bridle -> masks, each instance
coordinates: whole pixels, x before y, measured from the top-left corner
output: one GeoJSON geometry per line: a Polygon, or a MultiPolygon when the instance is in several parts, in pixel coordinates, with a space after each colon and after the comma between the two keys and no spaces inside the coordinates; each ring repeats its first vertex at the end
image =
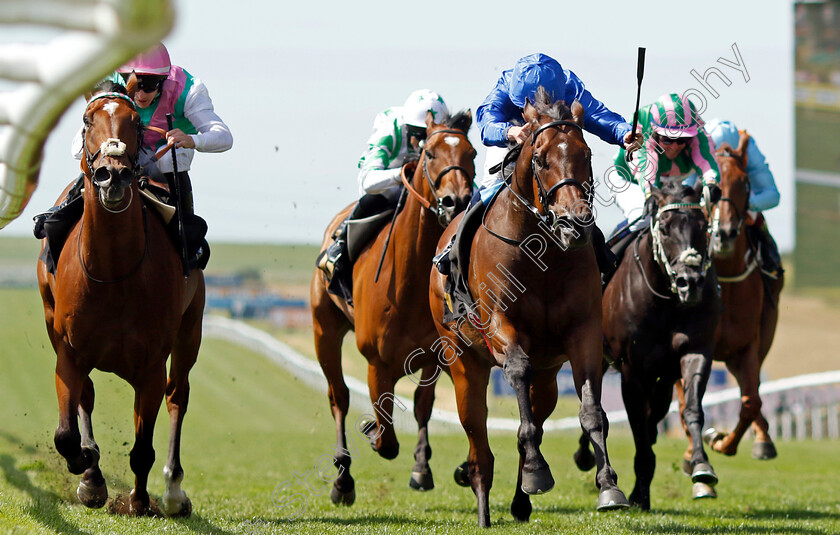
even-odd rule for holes
{"type": "MultiPolygon", "coordinates": [[[[439,224],[445,228],[448,224],[447,220],[446,207],[442,198],[438,196],[437,191],[445,174],[454,170],[460,170],[470,179],[470,173],[464,167],[457,165],[452,165],[444,167],[438,174],[436,178],[432,180],[427,164],[428,159],[425,154],[425,146],[421,155],[423,173],[430,187],[432,195],[435,200],[434,208],[431,203],[413,187],[404,172],[400,174],[403,184],[406,188],[421,204],[425,208],[435,215],[439,224]]],[[[426,139],[427,143],[434,135],[441,134],[451,134],[464,136],[471,148],[472,147],[466,133],[460,130],[452,129],[443,129],[432,132],[426,139]]],[[[470,189],[473,185],[470,181],[470,189]]]]}
{"type": "MultiPolygon", "coordinates": [[[[652,257],[669,279],[671,294],[678,294],[677,273],[668,259],[664,249],[660,224],[660,215],[665,212],[670,211],[690,209],[702,210],[702,205],[698,203],[670,203],[658,209],[650,229],[652,245],[652,257]]],[[[678,260],[687,265],[701,267],[701,273],[704,277],[713,262],[709,254],[702,255],[692,248],[682,250],[678,260]]],[[[664,295],[654,290],[647,278],[639,253],[639,238],[634,243],[634,256],[641,272],[644,281],[650,291],[655,295],[663,299],[670,299],[672,295],[664,295]]]]}
{"type": "MultiPolygon", "coordinates": [[[[522,205],[553,232],[560,226],[560,219],[548,207],[552,195],[562,187],[571,186],[580,190],[586,197],[586,202],[589,207],[592,203],[593,192],[590,184],[585,185],[575,178],[563,178],[546,190],[542,179],[539,174],[537,157],[532,150],[531,165],[537,187],[542,210],[535,206],[511,187],[512,175],[505,177],[505,168],[520,155],[522,146],[518,145],[509,150],[501,164],[501,170],[503,183],[522,205]]],[[[558,120],[543,124],[532,134],[530,144],[532,148],[540,134],[549,129],[560,129],[564,126],[570,126],[582,132],[582,127],[574,122],[566,120],[558,120]]],[[[482,225],[490,234],[506,243],[518,246],[522,244],[522,240],[516,240],[497,234],[486,226],[486,218],[489,207],[482,216],[482,225]]],[[[592,171],[590,166],[590,180],[592,177],[592,171]]]]}
{"type": "MultiPolygon", "coordinates": [[[[138,158],[139,154],[125,154],[126,144],[117,138],[109,138],[104,142],[100,146],[96,152],[91,153],[87,145],[86,135],[88,126],[87,123],[82,130],[82,146],[88,169],[94,175],[93,165],[95,161],[100,155],[125,155],[129,160],[132,177],[139,169],[138,158]]],[[[85,108],[85,116],[89,108],[95,101],[106,98],[111,99],[117,98],[122,99],[129,103],[132,109],[136,111],[136,106],[132,99],[127,95],[116,92],[104,92],[92,97],[85,108]]],[[[138,139],[142,139],[142,123],[138,122],[138,139]]]]}
{"type": "MultiPolygon", "coordinates": [[[[723,202],[728,202],[732,207],[735,212],[737,219],[737,227],[736,238],[740,233],[746,220],[749,206],[749,201],[751,190],[751,184],[748,178],[745,182],[746,190],[746,202],[742,209],[729,197],[721,197],[718,203],[711,208],[715,212],[708,232],[711,238],[715,236],[719,233],[720,217],[719,203],[723,202]]],[[[738,158],[733,154],[729,148],[725,148],[714,153],[716,157],[726,157],[736,159],[738,158]]]]}

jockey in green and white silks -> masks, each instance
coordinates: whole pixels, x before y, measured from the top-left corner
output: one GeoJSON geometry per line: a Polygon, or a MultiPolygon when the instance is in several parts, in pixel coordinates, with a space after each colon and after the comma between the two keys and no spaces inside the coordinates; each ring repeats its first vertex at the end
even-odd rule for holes
{"type": "Polygon", "coordinates": [[[428,89],[420,89],[411,93],[402,106],[389,107],[375,116],[372,133],[368,140],[367,147],[358,160],[358,181],[360,198],[350,215],[333,233],[334,241],[317,259],[317,265],[332,280],[336,272],[344,271],[349,265],[348,261],[340,260],[347,256],[347,221],[358,220],[371,216],[395,205],[402,190],[401,169],[409,153],[418,151],[420,142],[426,138],[426,113],[432,113],[434,122],[441,123],[449,118],[448,108],[440,95],[428,89]]]}
{"type": "Polygon", "coordinates": [[[640,109],[637,133],[641,134],[640,148],[634,152],[628,163],[625,148],[619,149],[614,161],[618,176],[611,180],[611,187],[616,193],[616,201],[624,213],[626,220],[631,223],[641,217],[645,201],[652,187],[661,187],[663,182],[685,182],[693,184],[698,177],[702,179],[708,193],[704,193],[714,202],[719,195],[719,170],[714,156],[715,144],[704,128],[704,124],[695,107],[686,96],[671,93],[661,96],[656,102],[640,109]],[[639,184],[640,188],[631,184],[639,184]]]}
{"type": "Polygon", "coordinates": [[[367,142],[367,148],[358,161],[359,172],[358,177],[360,195],[369,194],[380,194],[394,198],[399,192],[401,168],[409,151],[417,148],[411,146],[412,138],[419,141],[426,138],[426,113],[431,111],[437,124],[449,118],[448,108],[441,96],[429,89],[419,89],[410,94],[403,106],[390,107],[376,115],[373,126],[373,131],[367,142]]]}

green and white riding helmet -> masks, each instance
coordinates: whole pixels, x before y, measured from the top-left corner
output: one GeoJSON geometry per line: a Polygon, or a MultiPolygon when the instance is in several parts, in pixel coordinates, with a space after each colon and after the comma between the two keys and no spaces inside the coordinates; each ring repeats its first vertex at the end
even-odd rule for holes
{"type": "Polygon", "coordinates": [[[426,116],[427,112],[432,112],[434,123],[440,123],[449,118],[449,112],[446,104],[439,94],[428,89],[418,89],[410,94],[403,106],[403,117],[405,124],[426,130],[426,116]]]}

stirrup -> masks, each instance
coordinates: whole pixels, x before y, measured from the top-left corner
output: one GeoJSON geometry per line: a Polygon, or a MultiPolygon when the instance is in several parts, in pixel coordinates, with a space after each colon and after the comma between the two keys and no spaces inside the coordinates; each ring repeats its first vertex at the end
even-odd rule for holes
{"type": "Polygon", "coordinates": [[[335,273],[336,265],[342,256],[343,254],[341,241],[334,242],[318,255],[316,262],[317,267],[323,271],[326,275],[328,280],[332,279],[335,273]]]}

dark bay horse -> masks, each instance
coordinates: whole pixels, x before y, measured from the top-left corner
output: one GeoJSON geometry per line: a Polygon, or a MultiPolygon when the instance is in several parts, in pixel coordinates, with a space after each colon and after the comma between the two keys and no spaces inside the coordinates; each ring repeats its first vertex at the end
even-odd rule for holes
{"type": "MultiPolygon", "coordinates": [[[[714,360],[724,362],[737,381],[741,392],[741,408],[737,425],[729,434],[708,429],[704,435],[714,451],[735,456],[740,440],[751,425],[756,435],[751,455],[759,460],[776,458],[776,451],[768,431],[768,425],[761,413],[761,400],[758,393],[760,369],[772,343],[777,325],[779,296],[783,286],[783,274],[776,280],[762,277],[754,246],[750,244],[747,229],[749,216],[750,182],[746,172],[749,135],[742,130],[737,150],[724,143],[715,154],[720,168],[722,197],[709,214],[711,223],[711,250],[722,293],[723,312],[717,333],[714,360]]],[[[678,393],[682,402],[682,387],[678,384],[678,393]]],[[[689,446],[686,457],[692,453],[689,446]]]]}
{"type": "Polygon", "coordinates": [[[108,499],[107,487],[99,467],[100,451],[94,439],[91,421],[94,404],[94,386],[88,374],[94,369],[115,373],[135,388],[134,417],[136,442],[130,453],[130,465],[137,478],[124,512],[133,515],[156,514],[147,491],[148,474],[154,462],[153,433],[156,418],[165,395],[170,417],[169,455],[164,469],[166,487],[162,501],[165,514],[187,516],[191,514],[191,502],[180,486],[184,474],[180,461],[180,435],[189,395],[188,375],[199,351],[205,292],[202,271],[193,270],[184,278],[180,258],[160,219],[155,213],[148,213],[139,195],[137,157],[142,126],[132,98],[135,81],[130,81],[128,95],[115,83],[109,91],[94,95],[85,109],[83,137],[84,213],[67,238],[53,276],[42,261],[38,261],[37,272],[48,334],[57,356],[56,385],[59,407],[59,423],[55,435],[56,450],[66,459],[69,472],[83,475],[76,494],[87,507],[101,507],[108,499]],[[166,363],[171,351],[172,359],[167,379],[166,363]]]}
{"type": "MultiPolygon", "coordinates": [[[[330,494],[333,503],[351,505],[355,498],[355,484],[350,472],[351,456],[347,446],[345,420],[349,405],[349,392],[343,377],[340,345],[347,332],[354,328],[357,346],[368,362],[368,386],[377,422],[361,421],[348,432],[354,433],[356,428],[369,437],[374,450],[388,460],[396,457],[400,448],[392,423],[394,384],[403,376],[423,369],[415,395],[414,414],[420,429],[410,484],[412,488],[426,490],[433,488],[434,484],[428,461],[431,456],[427,428],[434,400],[434,384],[440,372],[435,363],[435,357],[426,351],[437,336],[428,307],[428,275],[437,242],[445,224],[467,206],[473,187],[475,150],[466,136],[473,120],[469,109],[439,124],[434,123],[431,112],[426,115],[427,138],[411,179],[405,175],[413,164],[403,167],[403,178],[408,190],[405,204],[391,225],[387,225],[360,255],[353,267],[353,306],[327,291],[327,280],[321,269],[316,269],[311,285],[311,298],[316,354],[328,383],[328,393],[337,433],[335,463],[339,473],[330,494]],[[375,276],[390,231],[390,237],[378,282],[375,276]]],[[[352,204],[337,215],[326,230],[322,251],[329,245],[334,231],[352,209],[352,204]]]]}
{"type": "MultiPolygon", "coordinates": [[[[466,473],[477,500],[478,524],[490,526],[489,495],[493,479],[494,459],[487,439],[487,386],[492,366],[501,366],[516,394],[521,422],[518,433],[519,464],[517,484],[510,511],[518,521],[528,521],[532,510],[529,495],[548,492],[555,483],[540,449],[542,426],[555,407],[558,395],[556,377],[563,362],[570,360],[577,392],[581,400],[580,424],[595,446],[598,467],[599,509],[626,507],[628,501],[617,486],[617,476],[609,463],[606,446],[608,423],[600,404],[602,371],[601,286],[594,251],[589,238],[594,223],[591,208],[591,153],[582,136],[583,108],[577,101],[569,108],[562,102],[555,102],[540,88],[534,104],[527,102],[523,114],[535,133],[522,146],[509,187],[502,189],[487,210],[485,220],[472,240],[468,274],[469,288],[477,303],[468,316],[472,319],[443,324],[445,278],[436,269],[431,272],[430,302],[443,349],[455,387],[459,415],[470,444],[466,473]]],[[[439,251],[447,245],[458,226],[458,218],[447,229],[438,243],[439,251]]]]}
{"type": "MultiPolygon", "coordinates": [[[[715,332],[718,326],[720,302],[707,244],[707,223],[694,189],[671,183],[661,190],[654,189],[646,204],[646,211],[652,219],[650,228],[641,233],[629,246],[616,273],[605,290],[603,298],[605,348],[608,358],[621,370],[623,399],[634,438],[636,450],[634,465],[636,480],[630,503],[645,510],[650,509],[650,489],[656,462],[653,446],[657,437],[657,425],[667,414],[673,393],[673,385],[679,378],[685,383],[686,403],[682,415],[691,432],[693,449],[689,472],[695,485],[694,497],[701,497],[698,485],[705,489],[717,483],[717,477],[703,449],[701,434],[704,419],[701,403],[710,374],[715,332]]],[[[581,449],[575,456],[576,460],[587,458],[586,443],[581,439],[581,449]]]]}

